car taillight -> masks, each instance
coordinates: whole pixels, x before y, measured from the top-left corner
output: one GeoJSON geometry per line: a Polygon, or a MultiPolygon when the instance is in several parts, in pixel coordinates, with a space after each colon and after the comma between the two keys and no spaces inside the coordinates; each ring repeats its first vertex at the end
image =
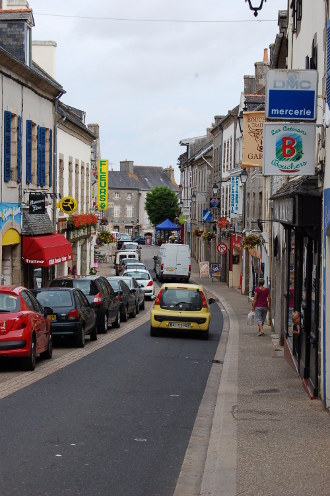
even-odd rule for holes
{"type": "Polygon", "coordinates": [[[123,299],[122,295],[117,295],[117,297],[118,301],[122,301],[123,299]]]}
{"type": "Polygon", "coordinates": [[[14,320],[10,330],[13,331],[14,331],[26,328],[27,326],[26,322],[19,318],[18,318],[14,320]]]}
{"type": "Polygon", "coordinates": [[[164,268],[164,263],[162,263],[161,266],[161,270],[165,269],[164,268]]]}
{"type": "Polygon", "coordinates": [[[94,303],[95,305],[99,305],[102,304],[102,296],[100,292],[98,293],[94,296],[94,303]]]}
{"type": "Polygon", "coordinates": [[[191,265],[189,265],[189,272],[191,272],[191,265]]]}
{"type": "Polygon", "coordinates": [[[201,295],[202,299],[202,308],[208,308],[207,300],[206,299],[204,294],[202,291],[201,295]]]}
{"type": "Polygon", "coordinates": [[[68,320],[77,320],[79,317],[79,313],[77,309],[73,309],[68,312],[68,320]]]}
{"type": "Polygon", "coordinates": [[[147,284],[147,286],[153,286],[153,280],[150,280],[147,284]]]}
{"type": "Polygon", "coordinates": [[[162,292],[163,290],[161,289],[158,294],[155,300],[155,305],[160,305],[160,303],[162,292]]]}

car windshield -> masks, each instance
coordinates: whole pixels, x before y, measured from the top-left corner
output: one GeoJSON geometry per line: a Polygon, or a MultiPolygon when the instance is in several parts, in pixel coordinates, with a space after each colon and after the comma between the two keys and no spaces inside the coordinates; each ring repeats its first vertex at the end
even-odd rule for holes
{"type": "Polygon", "coordinates": [[[176,288],[170,289],[168,288],[163,291],[161,296],[160,305],[161,308],[169,309],[182,310],[195,310],[197,311],[202,309],[202,299],[201,292],[196,290],[180,289],[176,288]]]}
{"type": "Polygon", "coordinates": [[[134,251],[137,247],[138,246],[134,243],[125,243],[124,249],[127,251],[131,250],[134,251]]]}
{"type": "Polygon", "coordinates": [[[148,273],[140,272],[135,271],[137,272],[128,272],[124,274],[127,276],[129,276],[135,278],[133,279],[144,280],[149,280],[150,278],[150,277],[148,273]]]}
{"type": "Polygon", "coordinates": [[[138,264],[133,264],[129,263],[131,264],[126,264],[126,269],[128,270],[137,268],[136,269],[140,268],[138,269],[145,269],[146,267],[145,265],[141,264],[142,265],[138,264]]]}
{"type": "Polygon", "coordinates": [[[21,309],[20,301],[18,297],[15,295],[7,293],[0,293],[0,312],[7,313],[12,313],[19,312],[21,309]]]}
{"type": "Polygon", "coordinates": [[[114,291],[117,291],[121,289],[119,281],[115,279],[108,278],[108,280],[114,291]]]}
{"type": "Polygon", "coordinates": [[[37,299],[42,306],[46,307],[72,307],[73,305],[72,300],[72,296],[70,291],[52,291],[46,290],[48,291],[39,291],[34,293],[37,299]]]}

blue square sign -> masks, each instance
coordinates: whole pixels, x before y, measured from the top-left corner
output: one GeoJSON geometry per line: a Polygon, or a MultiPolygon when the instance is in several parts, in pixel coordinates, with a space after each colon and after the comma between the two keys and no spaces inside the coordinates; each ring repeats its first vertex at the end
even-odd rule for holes
{"type": "Polygon", "coordinates": [[[208,222],[212,220],[212,214],[210,209],[204,209],[203,212],[203,222],[208,222]]]}

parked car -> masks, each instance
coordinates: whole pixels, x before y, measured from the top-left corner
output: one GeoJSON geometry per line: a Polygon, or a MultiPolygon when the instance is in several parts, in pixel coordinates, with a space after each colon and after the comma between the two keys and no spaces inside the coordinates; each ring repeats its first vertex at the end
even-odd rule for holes
{"type": "Polygon", "coordinates": [[[128,259],[124,259],[122,263],[122,270],[139,269],[148,270],[147,266],[142,263],[134,263],[134,260],[133,262],[128,259]]]}
{"type": "Polygon", "coordinates": [[[132,277],[142,286],[145,293],[145,297],[149,297],[151,299],[154,297],[155,291],[153,279],[150,274],[148,270],[136,269],[131,269],[129,270],[125,270],[122,275],[124,276],[128,276],[132,277]]]}
{"type": "Polygon", "coordinates": [[[130,258],[139,261],[139,257],[137,253],[138,252],[132,251],[134,252],[128,251],[123,250],[116,252],[115,259],[115,265],[116,275],[119,275],[120,272],[121,260],[125,258],[130,258]]]}
{"type": "Polygon", "coordinates": [[[110,324],[114,327],[120,327],[120,304],[112,288],[105,277],[89,275],[87,276],[64,276],[54,279],[51,283],[50,287],[71,287],[80,289],[84,294],[96,313],[97,333],[106,333],[110,324]]]}
{"type": "Polygon", "coordinates": [[[50,330],[50,322],[47,317],[49,309],[42,307],[31,292],[24,287],[10,285],[12,286],[0,286],[0,357],[21,358],[24,360],[26,369],[33,371],[36,365],[36,356],[39,355],[44,358],[50,359],[52,356],[52,338],[50,330]]]}
{"type": "Polygon", "coordinates": [[[121,249],[121,250],[130,251],[136,251],[139,255],[141,251],[141,248],[138,243],[134,242],[130,241],[132,242],[123,242],[121,249]]]}
{"type": "Polygon", "coordinates": [[[75,338],[78,347],[85,347],[85,336],[89,334],[92,341],[97,340],[96,313],[81,290],[74,288],[63,288],[53,287],[51,288],[43,288],[31,290],[31,291],[42,306],[51,308],[48,317],[51,323],[50,327],[53,338],[60,336],[71,336],[75,338]]]}
{"type": "Polygon", "coordinates": [[[127,284],[131,291],[134,295],[136,300],[137,310],[137,314],[141,310],[145,310],[145,293],[143,287],[143,285],[139,284],[134,278],[125,276],[120,276],[123,281],[127,284]]]}
{"type": "Polygon", "coordinates": [[[131,235],[124,233],[119,233],[119,238],[117,238],[117,246],[120,250],[123,243],[123,242],[127,242],[132,241],[132,239],[131,235]]]}
{"type": "Polygon", "coordinates": [[[189,282],[191,271],[191,266],[190,247],[187,245],[167,243],[169,244],[162,244],[159,251],[158,255],[154,257],[154,267],[156,276],[161,282],[167,279],[176,280],[178,281],[189,282]]]}
{"type": "Polygon", "coordinates": [[[172,331],[197,331],[202,338],[207,340],[209,335],[210,315],[209,304],[213,304],[215,300],[211,298],[207,300],[202,286],[193,284],[183,284],[167,283],[162,285],[151,310],[151,319],[150,336],[158,335],[159,331],[163,330],[172,331]]]}
{"type": "Polygon", "coordinates": [[[137,313],[136,306],[135,297],[126,283],[117,276],[111,276],[106,278],[112,287],[117,297],[120,302],[120,309],[121,321],[126,322],[128,318],[128,315],[133,318],[135,318],[137,313]]]}
{"type": "Polygon", "coordinates": [[[145,242],[145,238],[141,236],[140,237],[136,237],[133,241],[139,244],[139,245],[143,245],[147,244],[145,242]]]}

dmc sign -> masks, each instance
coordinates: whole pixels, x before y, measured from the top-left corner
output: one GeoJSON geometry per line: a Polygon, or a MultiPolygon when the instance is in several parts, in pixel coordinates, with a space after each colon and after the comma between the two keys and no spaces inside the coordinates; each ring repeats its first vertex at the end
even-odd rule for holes
{"type": "Polygon", "coordinates": [[[267,72],[266,87],[266,119],[310,121],[316,120],[317,87],[318,77],[317,71],[313,70],[300,70],[296,71],[290,70],[271,70],[267,72]]]}

